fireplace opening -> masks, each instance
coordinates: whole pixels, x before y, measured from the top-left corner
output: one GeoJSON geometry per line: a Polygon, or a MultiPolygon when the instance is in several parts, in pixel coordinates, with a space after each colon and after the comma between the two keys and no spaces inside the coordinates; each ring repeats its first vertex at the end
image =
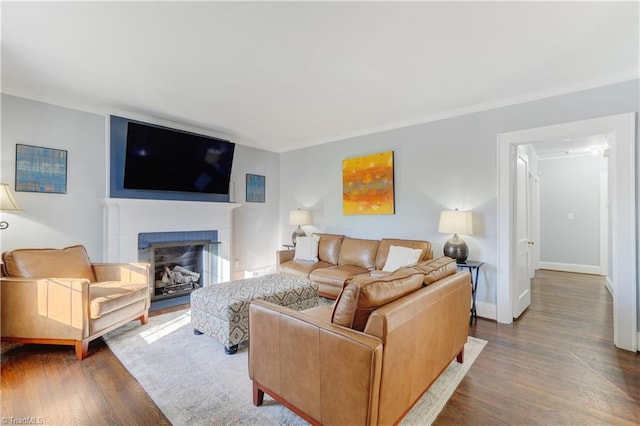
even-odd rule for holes
{"type": "Polygon", "coordinates": [[[220,259],[218,255],[219,242],[215,241],[217,235],[203,231],[195,232],[163,233],[153,233],[139,234],[139,259],[151,264],[152,279],[150,285],[151,301],[155,301],[188,295],[194,290],[213,283],[219,282],[220,259]],[[192,239],[198,237],[203,239],[192,239]]]}
{"type": "Polygon", "coordinates": [[[151,262],[154,275],[154,289],[153,296],[157,299],[169,297],[175,297],[187,294],[203,285],[202,278],[207,276],[207,248],[208,242],[191,241],[184,243],[171,243],[151,244],[150,251],[151,262]]]}

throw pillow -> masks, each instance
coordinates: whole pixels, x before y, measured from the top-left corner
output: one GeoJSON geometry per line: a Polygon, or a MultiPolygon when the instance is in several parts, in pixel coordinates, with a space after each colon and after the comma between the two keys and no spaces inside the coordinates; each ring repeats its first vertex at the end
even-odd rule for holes
{"type": "Polygon", "coordinates": [[[298,237],[296,241],[294,260],[303,261],[318,262],[318,245],[320,237],[316,235],[311,235],[313,236],[298,237]]]}
{"type": "Polygon", "coordinates": [[[404,266],[416,264],[423,252],[421,249],[413,249],[408,247],[396,246],[390,246],[388,255],[382,271],[392,272],[404,266]]]}

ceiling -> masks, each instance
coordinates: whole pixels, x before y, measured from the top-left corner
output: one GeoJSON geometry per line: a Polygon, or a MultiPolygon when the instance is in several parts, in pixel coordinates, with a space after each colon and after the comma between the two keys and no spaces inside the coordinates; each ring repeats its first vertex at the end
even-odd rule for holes
{"type": "Polygon", "coordinates": [[[639,71],[639,2],[349,2],[2,2],[2,92],[94,112],[138,115],[195,128],[247,145],[280,152],[480,110],[636,78],[639,71]]]}

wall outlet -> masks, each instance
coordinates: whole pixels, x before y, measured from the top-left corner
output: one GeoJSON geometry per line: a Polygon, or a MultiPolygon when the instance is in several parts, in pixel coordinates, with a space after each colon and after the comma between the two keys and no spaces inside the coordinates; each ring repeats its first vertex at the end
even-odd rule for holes
{"type": "Polygon", "coordinates": [[[568,213],[568,219],[570,220],[574,220],[575,218],[575,217],[574,213],[568,213]]]}
{"type": "Polygon", "coordinates": [[[235,269],[239,269],[240,267],[240,261],[239,259],[235,259],[234,262],[234,267],[235,269]]]}

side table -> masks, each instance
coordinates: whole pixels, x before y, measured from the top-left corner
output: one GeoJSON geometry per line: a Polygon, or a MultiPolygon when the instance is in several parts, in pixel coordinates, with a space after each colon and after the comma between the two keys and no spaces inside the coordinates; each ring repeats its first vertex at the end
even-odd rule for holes
{"type": "Polygon", "coordinates": [[[468,269],[471,274],[472,296],[472,303],[470,319],[470,325],[475,321],[477,322],[476,299],[476,293],[478,281],[479,271],[484,262],[478,261],[468,260],[464,262],[458,262],[457,267],[461,269],[468,269]]]}

